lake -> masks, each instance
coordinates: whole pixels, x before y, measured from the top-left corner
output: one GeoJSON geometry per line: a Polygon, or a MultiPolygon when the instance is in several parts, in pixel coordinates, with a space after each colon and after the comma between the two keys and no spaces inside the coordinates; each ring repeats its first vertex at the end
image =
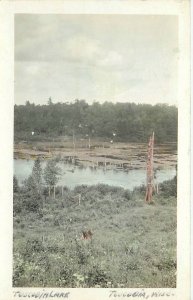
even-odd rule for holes
{"type": "MultiPolygon", "coordinates": [[[[81,168],[66,164],[63,162],[59,162],[58,165],[62,170],[60,179],[57,185],[63,185],[68,187],[73,188],[78,185],[94,185],[100,183],[107,184],[113,186],[119,186],[128,189],[132,190],[134,188],[146,183],[146,169],[137,169],[131,170],[126,172],[122,170],[104,170],[99,168],[97,169],[93,169],[89,167],[85,168],[81,168]]],[[[32,160],[26,160],[18,159],[14,161],[14,174],[17,178],[20,185],[30,175],[33,167],[34,161],[32,160]]],[[[166,169],[162,169],[157,171],[156,175],[158,183],[168,180],[172,179],[176,174],[175,168],[168,168],[166,169]]],[[[44,168],[46,163],[44,160],[42,163],[42,168],[44,168]]]]}

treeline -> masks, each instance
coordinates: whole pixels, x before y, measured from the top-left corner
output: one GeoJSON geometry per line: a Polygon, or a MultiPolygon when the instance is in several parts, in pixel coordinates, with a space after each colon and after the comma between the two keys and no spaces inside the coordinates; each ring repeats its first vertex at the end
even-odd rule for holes
{"type": "Polygon", "coordinates": [[[23,136],[30,136],[32,131],[37,135],[48,137],[66,136],[71,136],[75,134],[82,137],[86,135],[96,137],[110,138],[114,136],[115,141],[136,142],[146,142],[152,131],[156,131],[156,142],[160,143],[165,142],[177,142],[177,130],[178,112],[176,107],[165,104],[158,104],[153,106],[148,104],[122,103],[118,103],[114,104],[110,102],[106,102],[102,104],[95,102],[90,105],[83,100],[77,100],[72,103],[59,103],[53,104],[50,98],[48,105],[35,105],[27,101],[25,105],[15,105],[14,110],[14,121],[15,139],[19,139],[23,136]]]}

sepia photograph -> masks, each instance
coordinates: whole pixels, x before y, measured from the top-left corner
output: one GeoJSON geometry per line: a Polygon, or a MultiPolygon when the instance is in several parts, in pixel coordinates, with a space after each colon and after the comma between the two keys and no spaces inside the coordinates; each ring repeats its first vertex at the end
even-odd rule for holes
{"type": "Polygon", "coordinates": [[[127,0],[99,1],[89,0],[27,1],[11,0],[0,2],[0,34],[1,38],[0,57],[1,82],[0,87],[1,110],[0,127],[1,144],[0,167],[0,197],[1,201],[0,220],[0,300],[45,299],[93,300],[134,299],[190,300],[190,293],[190,214],[191,210],[190,199],[190,15],[189,0],[159,0],[155,1],[127,0]]]}
{"type": "Polygon", "coordinates": [[[177,269],[177,213],[178,141],[179,21],[176,15],[82,14],[18,14],[14,15],[14,133],[13,210],[13,287],[107,288],[175,288],[177,269]]]}

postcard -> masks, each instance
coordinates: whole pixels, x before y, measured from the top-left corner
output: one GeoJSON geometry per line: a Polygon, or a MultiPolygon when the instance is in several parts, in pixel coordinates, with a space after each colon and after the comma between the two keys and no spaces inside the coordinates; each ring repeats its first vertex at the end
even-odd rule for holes
{"type": "Polygon", "coordinates": [[[188,1],[148,1],[2,1],[0,5],[1,40],[0,61],[2,78],[0,91],[1,99],[1,203],[1,284],[0,299],[98,299],[190,299],[190,128],[190,26],[188,1]]]}

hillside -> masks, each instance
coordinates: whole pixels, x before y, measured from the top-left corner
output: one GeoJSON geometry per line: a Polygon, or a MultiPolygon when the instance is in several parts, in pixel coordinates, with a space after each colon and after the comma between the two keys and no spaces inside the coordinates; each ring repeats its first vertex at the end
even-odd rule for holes
{"type": "Polygon", "coordinates": [[[159,195],[154,195],[154,204],[148,205],[144,203],[144,187],[131,191],[105,185],[89,186],[80,186],[72,190],[65,188],[63,197],[60,193],[60,187],[56,191],[56,199],[40,197],[38,198],[28,189],[15,186],[14,197],[14,269],[13,286],[52,287],[157,287],[175,287],[176,282],[176,177],[173,181],[162,183],[159,195]],[[91,241],[81,239],[83,230],[90,230],[93,234],[91,241]],[[79,203],[77,195],[81,194],[81,200],[79,203]]]}

